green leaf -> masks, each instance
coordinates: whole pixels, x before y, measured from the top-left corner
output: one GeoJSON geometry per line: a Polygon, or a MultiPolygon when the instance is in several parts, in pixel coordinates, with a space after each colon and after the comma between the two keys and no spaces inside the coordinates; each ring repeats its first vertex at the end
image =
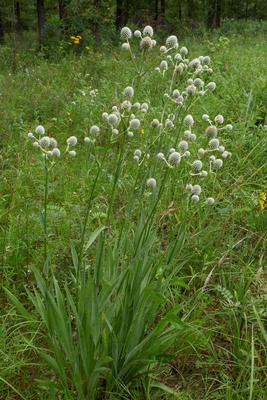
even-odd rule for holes
{"type": "Polygon", "coordinates": [[[46,298],[47,290],[46,285],[43,279],[39,273],[35,268],[33,268],[36,280],[39,288],[44,297],[46,298]]]}
{"type": "Polygon", "coordinates": [[[165,304],[166,300],[164,296],[162,294],[158,293],[154,293],[151,289],[147,288],[145,289],[145,293],[149,294],[152,298],[161,304],[165,304]]]}
{"type": "Polygon", "coordinates": [[[43,214],[40,208],[39,213],[39,219],[42,230],[45,235],[45,222],[43,214]]]}
{"type": "Polygon", "coordinates": [[[104,226],[100,226],[102,227],[98,227],[93,233],[88,241],[85,246],[84,251],[87,251],[88,249],[93,243],[99,235],[103,230],[108,229],[108,227],[104,226]]]}
{"type": "Polygon", "coordinates": [[[6,294],[12,303],[19,311],[28,321],[34,321],[34,320],[31,315],[30,315],[19,301],[9,290],[4,287],[3,288],[6,294]]]}
{"type": "Polygon", "coordinates": [[[170,285],[173,285],[183,287],[188,290],[191,288],[183,281],[177,277],[175,277],[171,280],[170,285]]]}
{"type": "Polygon", "coordinates": [[[176,256],[177,256],[181,249],[183,245],[185,237],[186,229],[186,219],[185,217],[181,224],[176,238],[173,244],[173,241],[170,245],[168,249],[173,245],[173,246],[171,252],[170,250],[169,256],[167,260],[167,265],[171,263],[176,256]]]}
{"type": "Polygon", "coordinates": [[[45,262],[44,266],[43,271],[44,274],[46,279],[48,278],[49,266],[50,255],[48,253],[48,255],[45,262]]]}
{"type": "Polygon", "coordinates": [[[166,392],[167,393],[171,394],[176,397],[180,398],[180,394],[176,392],[176,391],[172,389],[160,382],[159,382],[154,381],[150,382],[150,386],[153,387],[158,388],[166,392]]]}
{"type": "Polygon", "coordinates": [[[78,260],[78,256],[75,248],[72,242],[72,240],[70,243],[72,256],[74,268],[76,273],[76,277],[78,273],[78,267],[79,263],[78,260]]]}

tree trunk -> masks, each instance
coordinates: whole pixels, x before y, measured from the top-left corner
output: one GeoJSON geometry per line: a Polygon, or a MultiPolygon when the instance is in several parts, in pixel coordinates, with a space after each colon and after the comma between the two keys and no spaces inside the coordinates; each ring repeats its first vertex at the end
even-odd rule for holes
{"type": "Polygon", "coordinates": [[[16,21],[17,19],[15,27],[17,33],[21,34],[23,31],[23,27],[21,19],[20,7],[20,3],[18,0],[16,3],[16,21]]]}
{"type": "Polygon", "coordinates": [[[117,0],[117,4],[116,19],[116,29],[117,31],[121,29],[122,27],[123,12],[122,7],[122,0],[117,0]]]}
{"type": "Polygon", "coordinates": [[[155,0],[155,21],[159,20],[158,19],[158,0],[155,0]]]}
{"type": "Polygon", "coordinates": [[[164,22],[165,8],[165,0],[161,0],[161,17],[164,22]]]}
{"type": "Polygon", "coordinates": [[[45,13],[44,0],[37,0],[37,7],[38,25],[39,43],[41,43],[44,39],[45,18],[45,13]]]}
{"type": "Polygon", "coordinates": [[[4,42],[4,29],[3,22],[1,14],[1,8],[0,10],[0,44],[3,44],[4,42]]]}

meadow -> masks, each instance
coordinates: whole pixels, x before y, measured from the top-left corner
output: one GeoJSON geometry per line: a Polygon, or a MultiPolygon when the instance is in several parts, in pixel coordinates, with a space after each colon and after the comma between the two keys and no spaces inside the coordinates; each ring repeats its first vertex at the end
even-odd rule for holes
{"type": "Polygon", "coordinates": [[[37,49],[29,33],[23,42],[6,40],[0,49],[0,96],[1,110],[0,133],[1,198],[0,205],[1,271],[0,353],[0,398],[25,400],[148,399],[266,399],[267,285],[266,266],[267,186],[266,182],[267,96],[266,31],[205,32],[202,36],[189,35],[178,39],[173,35],[163,38],[147,25],[142,32],[123,28],[114,46],[106,43],[93,47],[80,35],[70,36],[66,42],[37,49]]]}

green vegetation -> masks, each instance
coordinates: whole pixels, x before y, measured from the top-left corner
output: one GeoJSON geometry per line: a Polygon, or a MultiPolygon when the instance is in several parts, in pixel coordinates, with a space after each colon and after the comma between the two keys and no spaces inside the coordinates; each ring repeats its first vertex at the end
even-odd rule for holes
{"type": "Polygon", "coordinates": [[[111,48],[107,43],[95,49],[81,36],[69,36],[69,42],[55,43],[35,49],[31,42],[5,41],[0,58],[1,148],[0,163],[1,169],[0,233],[1,247],[0,399],[91,399],[266,399],[266,265],[266,204],[267,74],[264,24],[252,23],[243,29],[226,21],[232,28],[230,37],[221,31],[181,39],[177,50],[175,37],[163,40],[160,32],[150,39],[151,29],[147,28],[140,49],[140,39],[123,28],[119,46],[111,48]]]}

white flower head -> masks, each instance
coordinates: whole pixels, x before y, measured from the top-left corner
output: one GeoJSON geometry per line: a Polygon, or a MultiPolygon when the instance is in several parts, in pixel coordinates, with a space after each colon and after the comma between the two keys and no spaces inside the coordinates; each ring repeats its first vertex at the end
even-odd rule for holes
{"type": "Polygon", "coordinates": [[[213,205],[215,201],[214,198],[210,197],[209,196],[206,200],[206,203],[209,205],[213,205]]]}
{"type": "Polygon", "coordinates": [[[140,120],[138,119],[132,119],[129,124],[132,129],[138,129],[140,125],[140,120]]]}
{"type": "Polygon", "coordinates": [[[169,163],[174,165],[178,165],[181,161],[181,157],[180,153],[176,152],[172,152],[174,153],[171,153],[168,159],[169,163]]]}
{"type": "Polygon", "coordinates": [[[153,128],[157,128],[159,126],[159,122],[158,119],[153,119],[151,122],[151,127],[153,128]]]}
{"type": "Polygon", "coordinates": [[[178,89],[175,89],[172,94],[172,95],[174,98],[178,98],[180,95],[180,93],[178,89]]]}
{"type": "Polygon", "coordinates": [[[108,123],[113,126],[117,125],[119,121],[118,117],[116,116],[118,115],[116,115],[112,113],[112,114],[109,115],[108,119],[108,123]]]}
{"type": "Polygon", "coordinates": [[[192,185],[191,192],[193,194],[195,194],[199,196],[200,195],[202,190],[200,186],[201,185],[194,185],[193,187],[192,185]]]}
{"type": "Polygon", "coordinates": [[[174,35],[170,36],[166,39],[166,46],[173,48],[178,48],[178,41],[176,36],[174,35]]]}
{"type": "Polygon", "coordinates": [[[193,203],[197,203],[199,200],[199,196],[195,194],[196,195],[192,195],[191,200],[193,203]]]}
{"type": "Polygon", "coordinates": [[[213,163],[215,168],[221,168],[223,165],[223,161],[220,159],[215,159],[213,163]]]}
{"type": "Polygon", "coordinates": [[[39,143],[38,142],[34,142],[33,145],[34,147],[38,148],[39,147],[39,143]]]}
{"type": "Polygon", "coordinates": [[[76,156],[76,152],[73,150],[69,152],[69,154],[71,157],[75,157],[76,156]]]}
{"type": "Polygon", "coordinates": [[[38,127],[37,125],[36,131],[35,129],[36,134],[40,135],[44,135],[45,131],[44,127],[40,125],[38,127]]]}
{"type": "Polygon", "coordinates": [[[209,145],[212,149],[217,150],[219,147],[219,140],[216,138],[214,138],[209,141],[209,145]]]}
{"type": "Polygon", "coordinates": [[[136,149],[134,153],[134,157],[135,156],[141,157],[141,153],[142,154],[140,150],[138,149],[136,149]]]}
{"type": "Polygon", "coordinates": [[[141,40],[140,45],[141,49],[145,51],[150,50],[152,49],[153,45],[151,38],[148,36],[145,37],[141,40]]]}
{"type": "Polygon", "coordinates": [[[123,27],[125,28],[122,28],[120,34],[122,39],[127,39],[131,38],[132,34],[131,30],[127,27],[123,27]]]}
{"type": "MultiPolygon", "coordinates": [[[[225,128],[227,131],[231,131],[233,128],[231,124],[227,124],[225,127],[225,128]]],[[[267,130],[267,125],[266,128],[267,130]]]]}
{"type": "Polygon", "coordinates": [[[156,180],[153,178],[149,178],[147,181],[147,186],[150,187],[155,188],[156,186],[156,180]]]}
{"type": "Polygon", "coordinates": [[[52,138],[50,138],[50,143],[49,147],[52,149],[56,148],[57,147],[57,143],[56,139],[52,138]]]}
{"type": "Polygon", "coordinates": [[[60,150],[58,148],[54,148],[52,151],[52,155],[58,157],[60,157],[60,150]]]}
{"type": "Polygon", "coordinates": [[[205,154],[205,150],[202,148],[201,147],[198,151],[198,153],[200,156],[205,154]]]}
{"type": "Polygon", "coordinates": [[[184,124],[189,127],[192,126],[193,126],[194,122],[192,115],[188,114],[190,115],[187,115],[184,119],[184,124]]]}
{"type": "Polygon", "coordinates": [[[141,106],[142,109],[144,109],[148,110],[148,104],[147,103],[143,103],[141,106]]]}
{"type": "Polygon", "coordinates": [[[168,69],[168,65],[166,61],[164,60],[163,60],[160,65],[161,68],[165,70],[167,70],[168,69]]]}
{"type": "Polygon", "coordinates": [[[216,84],[213,82],[209,82],[207,85],[207,86],[210,91],[214,91],[216,88],[216,84]]]}
{"type": "Polygon", "coordinates": [[[189,54],[188,53],[188,51],[186,47],[182,47],[180,50],[180,54],[183,55],[189,54]]]}
{"type": "Polygon", "coordinates": [[[72,136],[67,139],[67,144],[73,146],[75,146],[77,143],[77,138],[74,136],[72,136]]]}
{"type": "Polygon", "coordinates": [[[32,134],[30,131],[30,134],[29,132],[27,136],[30,138],[34,138],[33,132],[32,134]]]}
{"type": "Polygon", "coordinates": [[[99,127],[94,125],[94,127],[93,125],[90,129],[90,133],[94,136],[98,136],[100,132],[100,131],[99,127]]]}
{"type": "Polygon", "coordinates": [[[149,26],[146,26],[143,30],[143,36],[149,36],[151,38],[153,36],[154,32],[152,27],[148,25],[149,26]]]}
{"type": "Polygon", "coordinates": [[[126,43],[126,42],[122,44],[122,49],[125,50],[129,50],[130,48],[130,47],[129,43],[126,43]]]}
{"type": "Polygon", "coordinates": [[[85,137],[84,140],[85,143],[89,143],[91,141],[89,137],[85,137]]]}
{"type": "Polygon", "coordinates": [[[188,142],[183,140],[184,141],[182,141],[178,144],[178,148],[181,150],[186,151],[188,148],[188,142]]]}
{"type": "Polygon", "coordinates": [[[112,134],[115,136],[119,134],[117,133],[119,133],[117,129],[112,129],[112,134]]]}
{"type": "Polygon", "coordinates": [[[157,159],[162,160],[164,160],[165,159],[164,154],[160,152],[160,153],[157,154],[157,159]]]}
{"type": "Polygon", "coordinates": [[[203,114],[202,117],[203,121],[208,122],[209,120],[209,116],[207,114],[203,114]]]}
{"type": "Polygon", "coordinates": [[[141,38],[141,34],[140,30],[136,30],[135,32],[134,30],[134,36],[137,38],[141,38]]]}
{"type": "Polygon", "coordinates": [[[217,115],[214,120],[216,120],[214,121],[220,123],[218,124],[223,124],[224,120],[223,116],[221,115],[217,115]]]}
{"type": "Polygon", "coordinates": [[[167,49],[165,46],[161,46],[159,50],[160,50],[161,53],[165,53],[167,50],[167,49]]]}
{"type": "Polygon", "coordinates": [[[129,87],[126,87],[124,91],[124,95],[131,98],[134,96],[134,90],[131,86],[127,86],[129,87]]]}
{"type": "Polygon", "coordinates": [[[199,160],[195,160],[192,164],[192,168],[196,171],[200,171],[202,169],[202,165],[203,165],[201,161],[199,160]]]}
{"type": "Polygon", "coordinates": [[[43,147],[49,147],[50,143],[50,138],[47,136],[45,136],[41,138],[40,142],[40,146],[43,147]]]}

